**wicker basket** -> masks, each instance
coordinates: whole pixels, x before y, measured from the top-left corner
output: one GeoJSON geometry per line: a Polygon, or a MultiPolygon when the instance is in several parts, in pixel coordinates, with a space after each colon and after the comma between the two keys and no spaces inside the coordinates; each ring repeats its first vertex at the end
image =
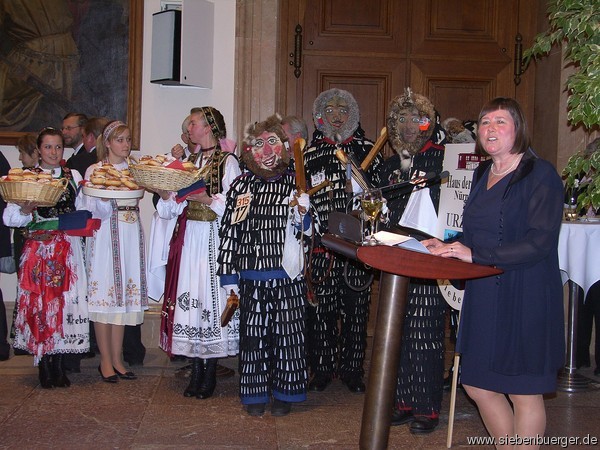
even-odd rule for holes
{"type": "Polygon", "coordinates": [[[128,166],[131,174],[138,184],[149,189],[154,190],[177,191],[189,186],[200,179],[200,170],[192,171],[182,170],[156,166],[139,164],[128,166]]]}
{"type": "Polygon", "coordinates": [[[61,178],[58,183],[42,183],[35,181],[0,181],[0,194],[6,202],[20,202],[31,201],[36,203],[40,206],[54,206],[58,201],[65,190],[68,183],[67,178],[61,178]]]}

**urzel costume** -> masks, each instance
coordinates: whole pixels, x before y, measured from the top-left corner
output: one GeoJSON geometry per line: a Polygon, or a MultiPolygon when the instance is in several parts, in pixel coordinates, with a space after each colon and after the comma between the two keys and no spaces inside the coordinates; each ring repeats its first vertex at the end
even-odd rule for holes
{"type": "Polygon", "coordinates": [[[184,396],[204,399],[212,396],[216,385],[216,372],[218,358],[238,355],[238,323],[237,316],[225,327],[221,327],[220,317],[226,305],[226,295],[219,285],[217,258],[220,244],[219,230],[225,207],[225,196],[232,182],[240,173],[238,161],[234,154],[222,150],[219,140],[226,135],[225,124],[221,114],[213,107],[201,107],[201,111],[216,141],[216,146],[211,154],[207,151],[199,152],[188,159],[205,170],[206,193],[212,197],[212,204],[208,206],[197,201],[185,200],[179,203],[172,197],[167,200],[160,199],[156,206],[160,218],[169,219],[179,217],[169,246],[159,346],[170,355],[183,355],[192,359],[192,371],[189,384],[184,392],[184,396]]]}
{"type": "MultiPolygon", "coordinates": [[[[288,204],[295,191],[295,177],[286,148],[287,138],[280,124],[281,118],[276,114],[263,121],[246,126],[241,158],[247,170],[233,182],[227,196],[227,208],[222,220],[220,262],[221,283],[227,291],[239,289],[240,305],[240,349],[239,360],[241,401],[250,415],[261,415],[272,397],[271,415],[279,416],[290,413],[291,403],[305,401],[308,376],[306,365],[304,334],[305,328],[306,283],[300,269],[290,272],[283,258],[286,241],[292,238],[296,243],[296,256],[303,257],[301,228],[305,236],[311,232],[310,214],[299,216],[288,204]],[[272,157],[270,168],[261,162],[272,157]],[[263,159],[254,155],[260,152],[264,155],[263,159]]],[[[303,194],[307,205],[309,196],[303,194]]]]}
{"type": "MultiPolygon", "coordinates": [[[[318,245],[313,251],[310,270],[317,305],[308,309],[307,333],[309,365],[314,376],[309,386],[310,390],[323,391],[336,373],[353,392],[362,392],[366,389],[362,379],[364,373],[363,366],[366,349],[366,336],[371,288],[358,292],[349,287],[344,278],[344,267],[347,263],[347,277],[361,287],[370,275],[360,263],[353,262],[318,245]],[[338,320],[342,321],[338,336],[338,320]]],[[[304,154],[304,161],[309,184],[313,187],[328,179],[332,184],[311,196],[311,203],[317,211],[321,227],[327,229],[329,214],[334,211],[345,212],[358,204],[348,199],[353,195],[346,192],[346,170],[336,156],[336,150],[340,148],[353,156],[360,164],[374,145],[365,136],[359,122],[359,110],[356,100],[349,92],[338,89],[331,89],[319,94],[313,105],[313,118],[316,127],[311,144],[304,154]],[[326,109],[332,104],[343,105],[347,112],[347,119],[342,126],[333,127],[326,116],[326,109]]],[[[377,155],[368,171],[372,186],[377,186],[379,182],[378,171],[383,158],[377,155]]]]}
{"type": "MultiPolygon", "coordinates": [[[[404,326],[396,395],[396,408],[392,421],[394,425],[411,422],[411,431],[415,433],[431,432],[437,424],[443,395],[444,349],[444,335],[446,303],[435,280],[412,279],[409,285],[408,302],[404,326]]],[[[385,161],[382,171],[382,185],[408,181],[416,171],[441,173],[444,155],[445,132],[439,124],[438,116],[432,103],[425,97],[407,89],[404,94],[391,101],[387,122],[389,139],[396,154],[385,161]],[[402,127],[411,120],[418,120],[419,132],[413,142],[407,142],[402,127]]],[[[391,225],[397,225],[407,204],[410,193],[388,201],[389,214],[391,225]]],[[[437,212],[440,196],[440,184],[430,187],[430,196],[437,212]]]]}

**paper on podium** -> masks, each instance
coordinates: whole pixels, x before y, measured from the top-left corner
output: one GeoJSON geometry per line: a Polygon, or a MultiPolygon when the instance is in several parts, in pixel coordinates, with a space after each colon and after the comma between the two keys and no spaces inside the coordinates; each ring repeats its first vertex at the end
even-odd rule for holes
{"type": "Polygon", "coordinates": [[[383,231],[378,231],[374,236],[379,243],[385,245],[392,246],[396,246],[404,249],[411,250],[423,253],[430,253],[430,251],[419,241],[412,237],[389,232],[383,231]]]}
{"type": "Polygon", "coordinates": [[[400,225],[406,227],[421,231],[431,236],[443,239],[444,238],[437,235],[437,227],[438,217],[430,196],[430,190],[428,187],[424,188],[415,187],[412,192],[403,214],[399,222],[400,225]]]}

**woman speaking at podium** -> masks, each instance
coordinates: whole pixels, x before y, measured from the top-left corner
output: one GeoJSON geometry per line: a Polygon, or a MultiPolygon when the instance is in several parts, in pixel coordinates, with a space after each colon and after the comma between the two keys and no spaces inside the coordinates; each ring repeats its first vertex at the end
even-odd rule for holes
{"type": "Polygon", "coordinates": [[[481,164],[474,174],[471,193],[465,205],[463,219],[463,236],[459,242],[443,243],[435,239],[423,241],[433,254],[485,265],[493,265],[505,271],[501,275],[468,281],[466,285],[456,350],[461,354],[461,381],[467,393],[476,403],[488,432],[496,439],[497,448],[502,448],[511,437],[522,439],[544,437],[546,422],[543,394],[556,391],[557,372],[564,364],[564,344],[563,293],[559,270],[557,249],[562,216],[563,188],[559,175],[550,163],[539,158],[531,148],[527,128],[521,108],[514,99],[497,98],[484,105],[479,117],[476,151],[485,151],[492,158],[481,164]]]}

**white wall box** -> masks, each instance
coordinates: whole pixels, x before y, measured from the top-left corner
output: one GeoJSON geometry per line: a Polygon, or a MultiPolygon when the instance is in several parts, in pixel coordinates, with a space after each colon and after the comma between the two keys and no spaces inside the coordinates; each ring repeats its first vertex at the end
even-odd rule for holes
{"type": "Polygon", "coordinates": [[[166,85],[181,85],[211,88],[213,76],[214,4],[205,0],[183,0],[181,10],[169,9],[153,14],[152,33],[151,82],[166,85]]]}

